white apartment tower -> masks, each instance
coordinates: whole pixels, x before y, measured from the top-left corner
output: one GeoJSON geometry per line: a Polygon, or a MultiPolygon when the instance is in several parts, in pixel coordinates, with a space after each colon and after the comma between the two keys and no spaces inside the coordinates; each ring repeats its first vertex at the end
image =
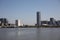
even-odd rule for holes
{"type": "Polygon", "coordinates": [[[16,26],[21,26],[21,24],[20,20],[16,20],[15,22],[16,26]]]}

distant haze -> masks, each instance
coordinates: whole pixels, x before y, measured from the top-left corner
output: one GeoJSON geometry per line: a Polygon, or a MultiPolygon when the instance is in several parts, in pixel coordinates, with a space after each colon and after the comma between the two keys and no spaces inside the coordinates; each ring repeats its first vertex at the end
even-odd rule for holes
{"type": "Polygon", "coordinates": [[[0,18],[7,18],[10,22],[15,23],[13,22],[17,19],[20,19],[23,24],[25,24],[34,25],[36,22],[36,12],[39,11],[41,12],[41,20],[49,20],[50,17],[54,17],[55,19],[60,20],[60,4],[59,0],[0,0],[0,18]]]}

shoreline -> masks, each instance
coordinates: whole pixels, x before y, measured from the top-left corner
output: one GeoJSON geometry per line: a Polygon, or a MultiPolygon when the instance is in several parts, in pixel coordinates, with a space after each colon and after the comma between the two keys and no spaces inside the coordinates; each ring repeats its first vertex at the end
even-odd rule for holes
{"type": "Polygon", "coordinates": [[[40,27],[34,26],[15,26],[17,27],[11,26],[0,26],[0,28],[60,28],[60,26],[38,26],[40,27]]]}

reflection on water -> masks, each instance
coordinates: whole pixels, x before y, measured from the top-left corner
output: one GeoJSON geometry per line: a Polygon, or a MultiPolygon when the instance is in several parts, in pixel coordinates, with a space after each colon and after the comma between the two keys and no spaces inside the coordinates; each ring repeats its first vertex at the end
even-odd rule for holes
{"type": "Polygon", "coordinates": [[[36,40],[40,40],[40,28],[37,28],[36,33],[36,40]]]}
{"type": "Polygon", "coordinates": [[[0,31],[0,40],[60,40],[60,28],[1,28],[0,31]]]}

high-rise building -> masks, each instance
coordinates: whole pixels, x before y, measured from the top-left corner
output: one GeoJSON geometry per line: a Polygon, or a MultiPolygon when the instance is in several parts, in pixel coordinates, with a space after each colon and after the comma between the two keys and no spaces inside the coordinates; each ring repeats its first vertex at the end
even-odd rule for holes
{"type": "Polygon", "coordinates": [[[56,27],[56,22],[54,18],[50,18],[50,25],[55,25],[56,27]]]}
{"type": "Polygon", "coordinates": [[[20,26],[21,25],[20,20],[16,20],[15,23],[16,21],[16,26],[20,26]]]}
{"type": "Polygon", "coordinates": [[[15,22],[16,26],[23,26],[23,23],[22,25],[20,20],[16,20],[15,22]]]}
{"type": "Polygon", "coordinates": [[[6,18],[0,18],[0,26],[7,26],[8,24],[8,22],[6,18]]]}
{"type": "Polygon", "coordinates": [[[37,12],[37,25],[38,27],[41,26],[41,16],[40,12],[37,12]]]}

